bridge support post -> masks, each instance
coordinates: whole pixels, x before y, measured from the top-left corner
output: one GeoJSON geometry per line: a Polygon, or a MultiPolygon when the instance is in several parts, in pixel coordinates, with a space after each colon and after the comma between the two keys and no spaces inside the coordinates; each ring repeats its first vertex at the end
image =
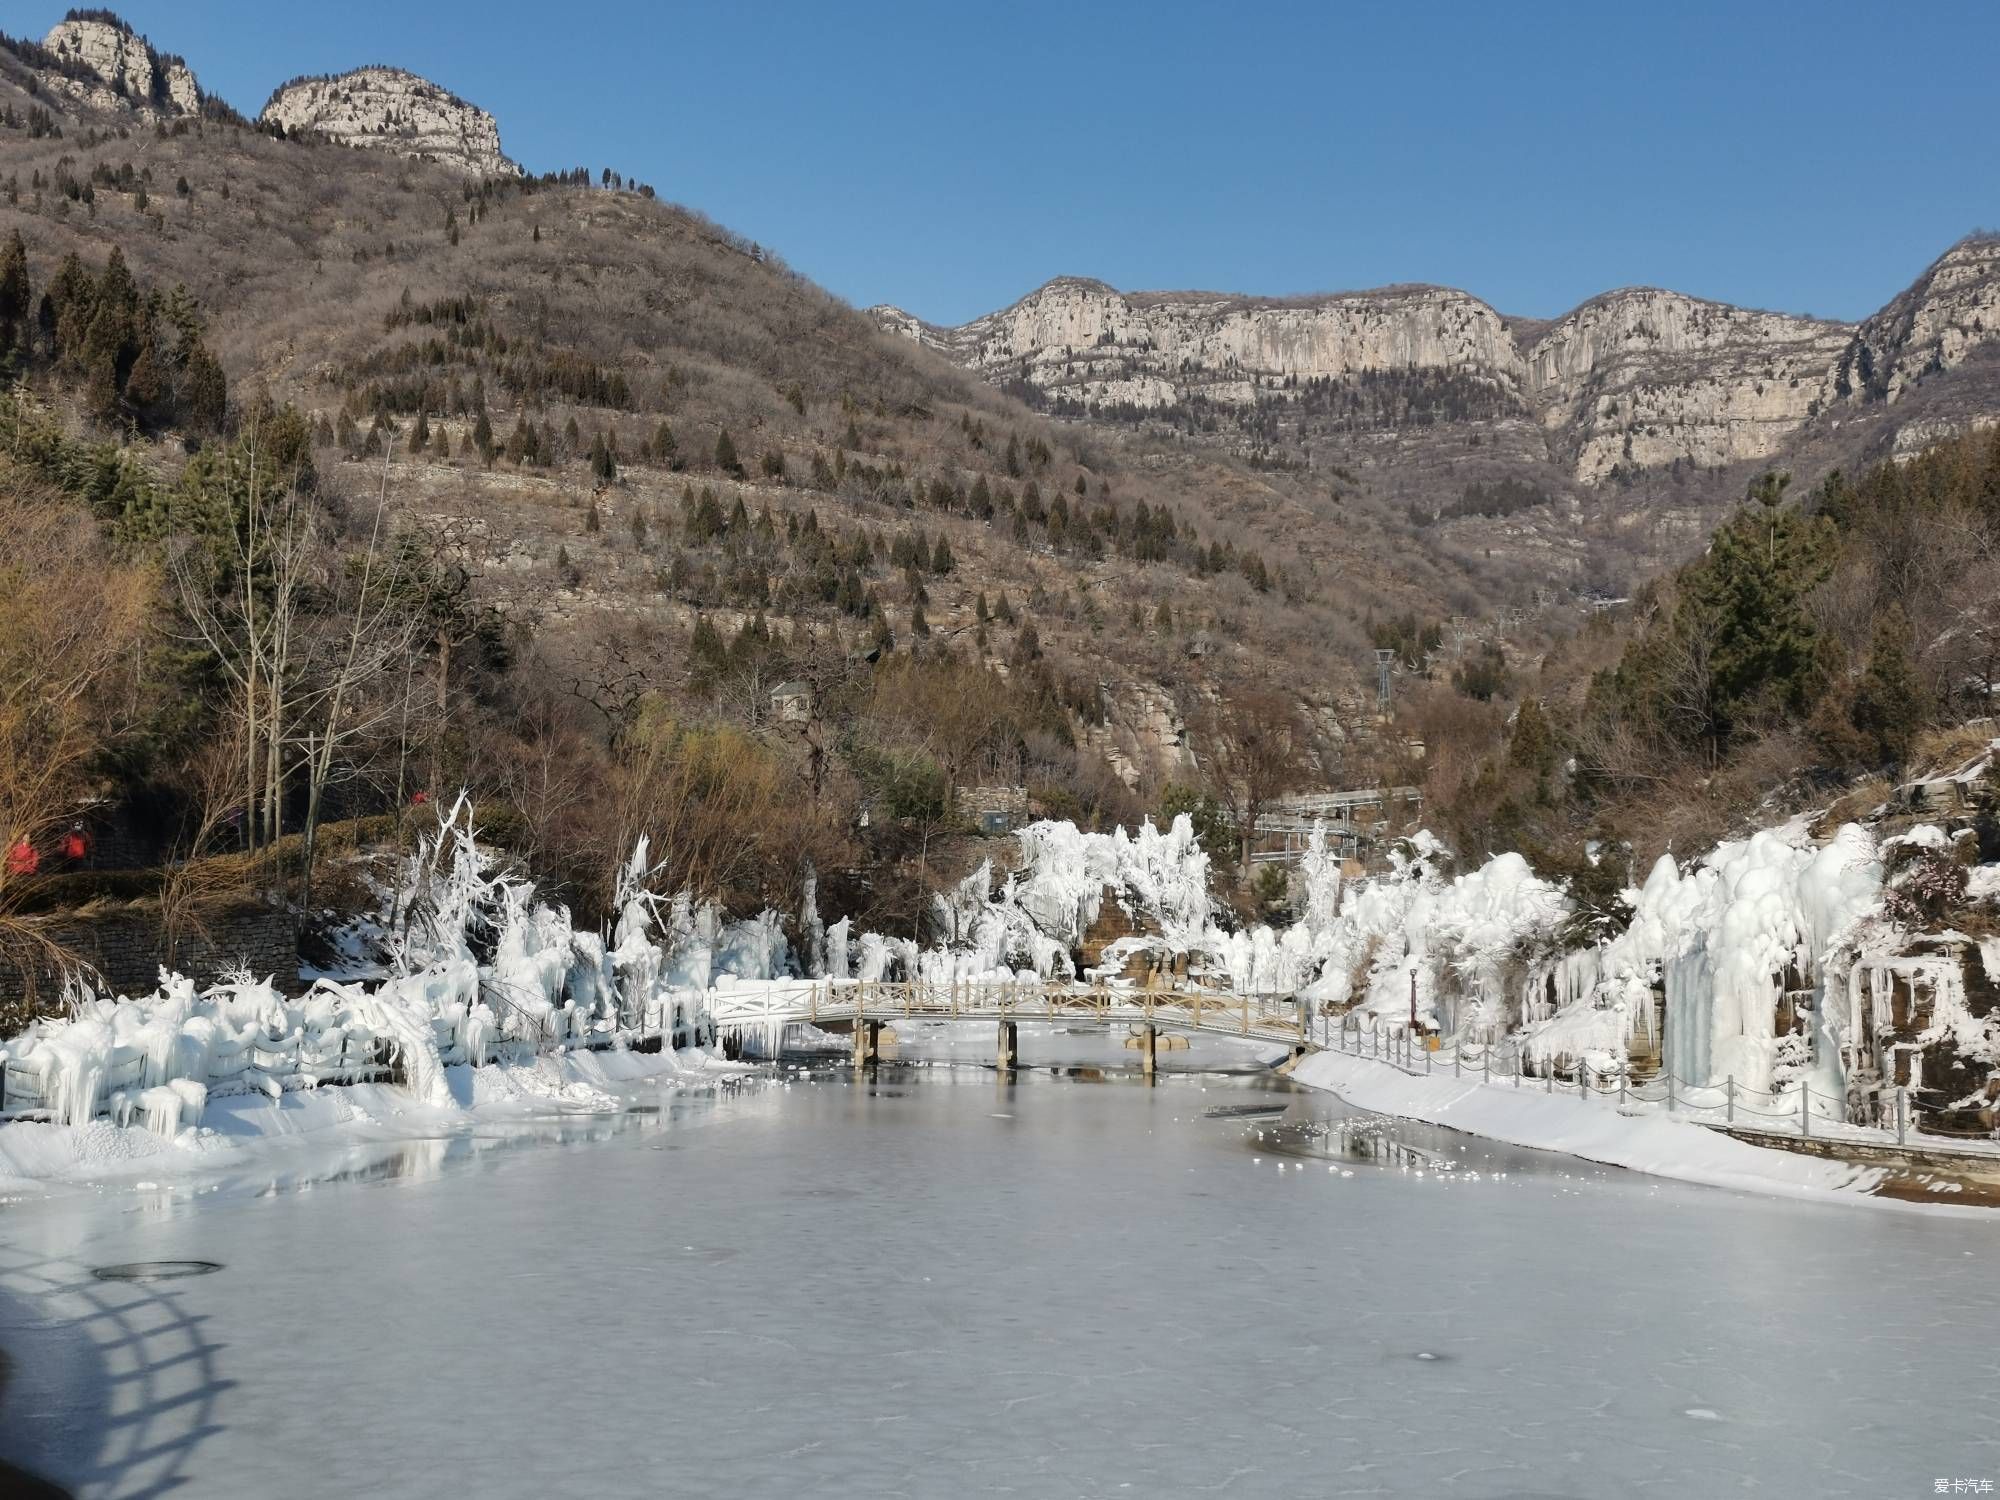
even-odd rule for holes
{"type": "Polygon", "coordinates": [[[1150,1080],[1157,1074],[1157,1030],[1152,1024],[1148,1023],[1141,1027],[1139,1035],[1143,1074],[1150,1080]]]}
{"type": "Polygon", "coordinates": [[[1008,1072],[1014,1069],[1018,1055],[1018,1023],[1012,1020],[1002,1019],[997,1024],[996,1065],[999,1071],[1008,1072]]]}
{"type": "Polygon", "coordinates": [[[877,1060],[882,1022],[857,1017],[853,1024],[853,1067],[860,1068],[877,1060]]]}

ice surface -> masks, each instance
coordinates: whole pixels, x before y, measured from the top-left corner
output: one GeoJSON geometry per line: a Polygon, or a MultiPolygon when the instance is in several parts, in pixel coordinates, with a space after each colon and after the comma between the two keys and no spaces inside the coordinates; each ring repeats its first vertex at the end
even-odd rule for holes
{"type": "Polygon", "coordinates": [[[903,1495],[1135,1496],[1928,1494],[1932,1476],[1991,1471],[1990,1340],[2000,1316],[1989,1225],[1819,1207],[1692,1188],[1409,1127],[1343,1119],[1383,1163],[1287,1152],[1276,1121],[1209,1117],[1226,1106],[1289,1106],[1294,1120],[1342,1114],[1335,1102],[1254,1080],[1176,1079],[1151,1088],[937,1069],[883,1070],[872,1082],[833,1075],[681,1099],[664,1113],[371,1148],[208,1192],[132,1192],[10,1206],[0,1221],[0,1335],[16,1367],[0,1420],[6,1454],[90,1496],[177,1492],[208,1497],[661,1495],[868,1497],[903,1495]],[[169,1258],[221,1261],[214,1275],[153,1283],[96,1281],[92,1267],[169,1258]]]}

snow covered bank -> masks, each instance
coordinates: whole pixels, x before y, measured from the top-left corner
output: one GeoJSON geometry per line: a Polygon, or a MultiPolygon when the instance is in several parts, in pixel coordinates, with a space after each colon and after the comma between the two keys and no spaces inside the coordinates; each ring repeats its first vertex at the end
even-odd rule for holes
{"type": "Polygon", "coordinates": [[[1602,1103],[1441,1075],[1411,1075],[1392,1065],[1335,1052],[1322,1052],[1303,1060],[1291,1075],[1300,1084],[1332,1092],[1356,1107],[1458,1129],[1514,1145],[1560,1152],[1592,1161],[1692,1183],[1793,1197],[1888,1202],[1867,1196],[1884,1178],[1883,1170],[1752,1145],[1703,1126],[1660,1116],[1623,1113],[1602,1103]]]}
{"type": "Polygon", "coordinates": [[[32,1192],[54,1185],[102,1185],[199,1177],[267,1160],[304,1146],[433,1138],[470,1131],[483,1122],[566,1115],[612,1113],[628,1108],[634,1089],[709,1083],[741,1075],[748,1070],[701,1052],[644,1054],[610,1051],[543,1056],[518,1063],[449,1066],[440,1071],[441,1097],[424,1097],[400,1085],[370,1082],[306,1091],[230,1095],[208,1100],[198,1119],[170,1132],[105,1116],[71,1124],[21,1119],[0,1126],[0,1193],[32,1192]]]}
{"type": "Polygon", "coordinates": [[[1864,1128],[1895,1121],[1938,1134],[1989,1134],[2000,1115],[2000,945],[1917,922],[1936,896],[2000,884],[1960,865],[1977,840],[1926,825],[1888,840],[1850,823],[1821,843],[1804,818],[1723,844],[1684,864],[1662,857],[1639,885],[1585,913],[1570,886],[1537,873],[1519,853],[1502,853],[1452,875],[1453,854],[1424,831],[1396,844],[1384,874],[1349,882],[1317,829],[1295,880],[1296,923],[1238,928],[1209,891],[1209,863],[1188,819],[1101,834],[1044,821],[1019,831],[1021,867],[997,881],[990,862],[938,895],[917,937],[855,931],[849,917],[825,923],[809,876],[796,909],[731,920],[712,903],[658,893],[643,837],[621,870],[611,931],[586,932],[478,845],[462,799],[368,914],[342,933],[343,963],[296,999],[245,973],[203,990],[171,974],[151,996],[79,996],[72,1012],[0,1043],[0,1109],[79,1129],[101,1118],[175,1142],[232,1095],[301,1111],[293,1096],[338,1083],[358,1090],[394,1080],[423,1108],[463,1107],[477,1089],[506,1091],[509,1071],[650,1047],[687,1051],[729,1042],[732,1056],[774,1056],[792,1025],[819,1013],[798,995],[860,983],[1186,985],[1272,999],[1287,1015],[1389,1035],[1416,1030],[1483,1054],[1496,1044],[1538,1076],[1643,1081],[1663,1069],[1669,1086],[1756,1099],[1765,1113],[1864,1128]]]}
{"type": "MultiPolygon", "coordinates": [[[[451,1110],[525,1093],[552,1100],[600,1075],[669,1072],[707,1066],[699,1051],[716,1041],[704,999],[734,965],[762,976],[788,960],[775,913],[744,923],[725,924],[710,907],[664,902],[646,891],[646,844],[641,839],[622,878],[615,948],[572,925],[567,909],[536,900],[533,885],[507,874],[475,839],[469,806],[460,801],[381,896],[381,909],[351,923],[341,936],[342,970],[318,974],[304,996],[289,997],[270,979],[241,973],[205,988],[165,971],[154,993],[132,997],[73,993],[69,1015],[39,1019],[0,1046],[0,1105],[27,1124],[83,1132],[82,1142],[113,1140],[93,1127],[101,1116],[114,1132],[140,1128],[168,1144],[202,1136],[203,1121],[229,1098],[244,1097],[267,1104],[280,1132],[316,1114],[297,1098],[339,1084],[352,1095],[335,1113],[394,1080],[399,1109],[451,1110]],[[635,1044],[665,1056],[659,1065],[635,1063],[625,1049],[635,1044]]],[[[139,1149],[122,1134],[120,1152],[139,1149]]]]}

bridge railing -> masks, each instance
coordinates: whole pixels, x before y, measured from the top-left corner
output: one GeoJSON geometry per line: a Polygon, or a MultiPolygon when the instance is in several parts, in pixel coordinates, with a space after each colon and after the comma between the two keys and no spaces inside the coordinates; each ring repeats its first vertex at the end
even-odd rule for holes
{"type": "Polygon", "coordinates": [[[1310,1040],[1311,1016],[1291,996],[1196,989],[1151,989],[1041,981],[814,981],[798,980],[714,991],[709,1005],[719,1028],[796,1022],[807,1024],[900,1019],[1086,1020],[1107,1023],[1134,1023],[1298,1041],[1310,1040]]]}
{"type": "Polygon", "coordinates": [[[1914,1142],[1927,1151],[1976,1155],[1988,1161],[2000,1154],[2000,1134],[1967,1135],[1952,1128],[1949,1109],[1924,1108],[1921,1096],[1934,1091],[1896,1086],[1880,1090],[1873,1098],[1853,1099],[1815,1089],[1803,1078],[1771,1091],[1728,1076],[1721,1083],[1688,1079],[1669,1069],[1635,1077],[1629,1062],[1604,1069],[1581,1057],[1537,1059],[1527,1054],[1518,1035],[1495,1041],[1451,1040],[1420,1035],[1408,1027],[1350,1014],[1313,1019],[1314,1041],[1323,1048],[1386,1063],[1412,1075],[1448,1075],[1458,1080],[1601,1102],[1625,1112],[1659,1112],[1728,1131],[1829,1139],[1864,1145],[1906,1147],[1914,1142]]]}

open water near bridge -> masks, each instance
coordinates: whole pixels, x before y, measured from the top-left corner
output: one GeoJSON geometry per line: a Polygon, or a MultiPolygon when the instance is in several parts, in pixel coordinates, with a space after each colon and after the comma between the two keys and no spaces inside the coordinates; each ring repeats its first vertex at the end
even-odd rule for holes
{"type": "MultiPolygon", "coordinates": [[[[1518,1496],[1931,1495],[1936,1479],[2000,1478],[2000,1289],[1993,1224],[1899,1212],[1792,1204],[1681,1186],[1365,1117],[1260,1072],[1173,1072],[1149,1088],[1100,1037],[1023,1036],[1028,1057],[1082,1072],[884,1064],[871,1077],[823,1064],[773,1080],[650,1097],[656,1107],[614,1118],[483,1125],[437,1140],[300,1152],[220,1180],[0,1206],[0,1342],[14,1362],[0,1417],[0,1454],[83,1494],[476,1496],[1518,1496]],[[188,1274],[133,1281],[129,1267],[157,1261],[188,1274]]],[[[1162,1060],[1185,1068],[1245,1057],[1213,1042],[1162,1060]]]]}

